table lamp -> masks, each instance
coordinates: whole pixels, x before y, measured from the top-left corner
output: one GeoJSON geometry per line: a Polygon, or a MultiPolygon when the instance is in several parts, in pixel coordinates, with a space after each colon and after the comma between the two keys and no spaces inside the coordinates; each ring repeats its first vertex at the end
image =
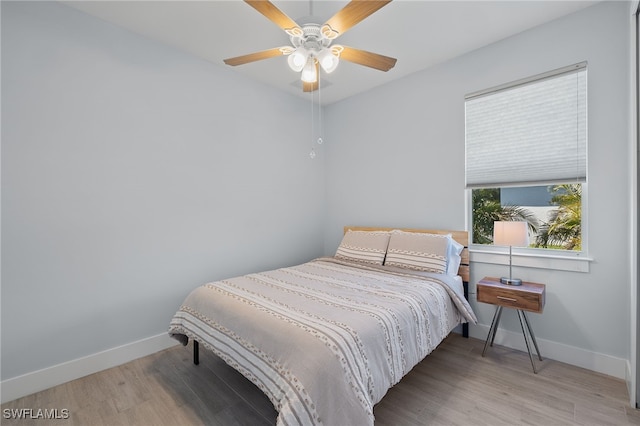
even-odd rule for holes
{"type": "Polygon", "coordinates": [[[503,277],[499,280],[504,284],[515,285],[522,285],[522,279],[512,278],[512,246],[525,247],[529,245],[528,225],[527,222],[521,221],[495,221],[493,239],[494,245],[509,246],[509,278],[503,277]]]}

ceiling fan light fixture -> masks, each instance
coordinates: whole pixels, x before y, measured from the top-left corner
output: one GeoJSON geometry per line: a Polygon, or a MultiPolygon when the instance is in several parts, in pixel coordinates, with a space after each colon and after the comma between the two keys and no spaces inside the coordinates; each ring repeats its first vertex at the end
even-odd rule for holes
{"type": "Polygon", "coordinates": [[[224,59],[224,63],[231,66],[237,66],[278,56],[288,56],[288,65],[295,72],[301,72],[302,86],[303,92],[312,92],[319,89],[319,80],[320,68],[327,73],[333,72],[337,67],[341,59],[345,61],[365,66],[382,71],[388,71],[395,66],[397,60],[391,57],[343,46],[332,44],[335,39],[366,18],[390,2],[392,0],[349,0],[347,4],[330,18],[322,25],[313,22],[313,12],[310,17],[305,17],[305,23],[300,25],[283,12],[269,0],[243,0],[248,4],[283,30],[289,35],[291,45],[279,47],[230,58],[224,59]]]}
{"type": "Polygon", "coordinates": [[[293,71],[298,72],[302,71],[305,66],[307,62],[308,54],[303,47],[298,47],[290,54],[288,58],[288,62],[289,66],[293,71]]]}
{"type": "Polygon", "coordinates": [[[315,64],[315,58],[309,55],[307,62],[302,70],[301,77],[301,81],[308,83],[315,83],[317,80],[317,70],[315,64]]]}
{"type": "Polygon", "coordinates": [[[333,54],[332,51],[325,47],[318,55],[318,59],[321,66],[325,72],[330,73],[334,71],[338,67],[339,60],[338,56],[333,54]]]}

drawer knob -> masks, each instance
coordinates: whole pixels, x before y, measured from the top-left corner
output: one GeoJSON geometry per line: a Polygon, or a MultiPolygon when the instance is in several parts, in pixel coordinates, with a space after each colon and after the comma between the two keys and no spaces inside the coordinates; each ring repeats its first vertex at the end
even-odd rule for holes
{"type": "Polygon", "coordinates": [[[497,298],[501,300],[513,302],[517,302],[517,299],[501,296],[496,296],[497,298]]]}

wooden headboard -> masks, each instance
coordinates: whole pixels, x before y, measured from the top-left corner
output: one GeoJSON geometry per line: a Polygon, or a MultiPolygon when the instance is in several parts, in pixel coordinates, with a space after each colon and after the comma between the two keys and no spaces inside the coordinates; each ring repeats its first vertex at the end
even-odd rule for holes
{"type": "Polygon", "coordinates": [[[468,231],[442,230],[419,229],[403,228],[375,227],[349,226],[344,226],[344,234],[349,230],[356,231],[391,231],[395,229],[407,232],[424,233],[438,234],[442,235],[451,234],[453,239],[464,246],[464,248],[461,254],[461,263],[458,272],[464,282],[469,282],[469,275],[470,271],[469,264],[469,257],[468,246],[469,242],[468,231]]]}

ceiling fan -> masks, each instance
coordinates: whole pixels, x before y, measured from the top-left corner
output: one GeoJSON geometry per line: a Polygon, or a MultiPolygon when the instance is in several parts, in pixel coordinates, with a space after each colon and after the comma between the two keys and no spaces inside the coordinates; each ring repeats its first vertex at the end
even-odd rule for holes
{"type": "Polygon", "coordinates": [[[225,64],[235,66],[279,56],[288,56],[289,67],[296,72],[301,72],[301,78],[304,92],[312,92],[319,88],[318,79],[320,66],[325,72],[330,73],[335,70],[340,59],[386,72],[395,66],[397,59],[378,54],[341,45],[332,45],[333,40],[390,2],[392,0],[352,0],[344,7],[322,25],[315,23],[303,23],[299,24],[289,17],[268,0],[243,0],[281,28],[289,35],[292,46],[279,47],[236,57],[225,59],[225,64]]]}

